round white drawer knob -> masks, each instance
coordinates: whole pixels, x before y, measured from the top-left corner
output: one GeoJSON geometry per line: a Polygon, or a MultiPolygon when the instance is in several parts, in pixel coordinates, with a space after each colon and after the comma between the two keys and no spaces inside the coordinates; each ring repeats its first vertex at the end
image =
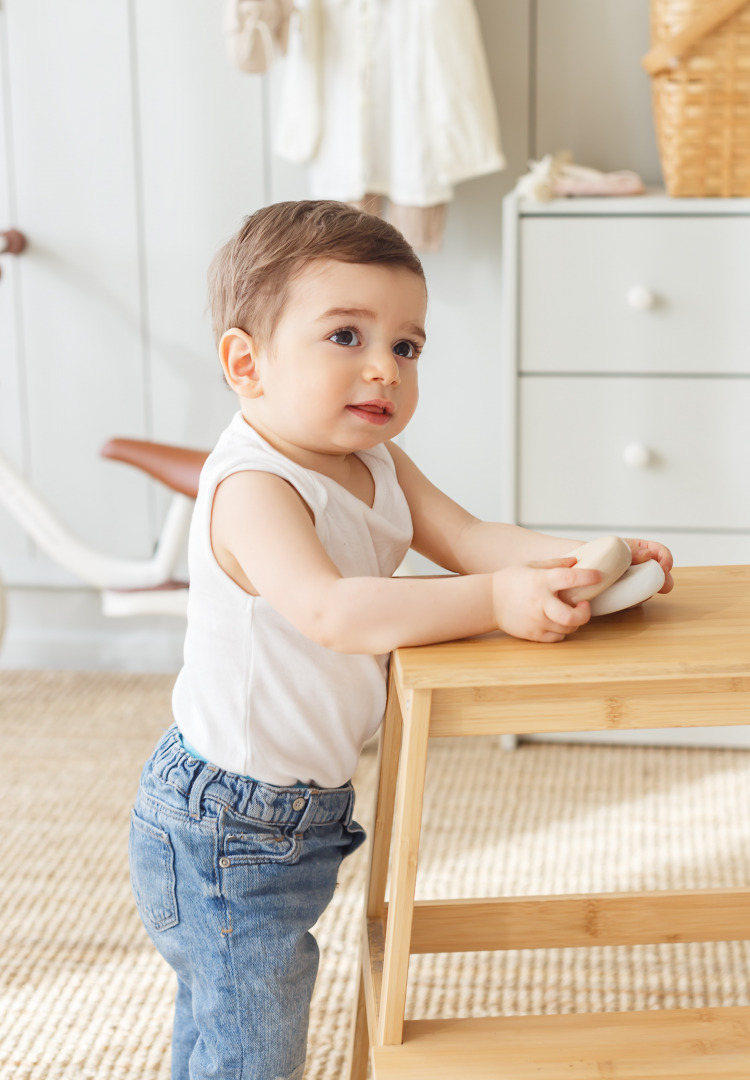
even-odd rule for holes
{"type": "Polygon", "coordinates": [[[656,296],[651,290],[644,286],[640,285],[635,285],[628,290],[627,297],[627,302],[630,308],[634,310],[647,310],[653,308],[656,302],[656,296]]]}
{"type": "Polygon", "coordinates": [[[626,446],[623,453],[623,462],[629,466],[640,468],[647,466],[652,461],[652,456],[650,450],[644,445],[640,443],[631,443],[626,446]]]}

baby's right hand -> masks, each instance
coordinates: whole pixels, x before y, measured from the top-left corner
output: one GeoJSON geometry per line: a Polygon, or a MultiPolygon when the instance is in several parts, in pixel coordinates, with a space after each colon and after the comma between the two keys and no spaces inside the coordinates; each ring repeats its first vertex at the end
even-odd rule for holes
{"type": "Polygon", "coordinates": [[[508,567],[493,574],[493,606],[498,628],[513,636],[537,642],[558,642],[587,622],[591,615],[589,601],[582,601],[574,606],[564,603],[557,594],[562,590],[598,583],[602,578],[599,570],[575,568],[575,557],[559,559],[508,567]]]}

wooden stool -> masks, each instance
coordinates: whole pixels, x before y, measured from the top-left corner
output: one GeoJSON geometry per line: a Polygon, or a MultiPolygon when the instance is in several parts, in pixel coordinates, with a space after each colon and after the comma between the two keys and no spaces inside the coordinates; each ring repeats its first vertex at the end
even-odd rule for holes
{"type": "Polygon", "coordinates": [[[381,740],[379,781],[363,937],[360,988],[352,1041],[351,1080],[364,1080],[369,1058],[376,1080],[479,1078],[486,1080],[587,1080],[610,1077],[620,1080],[746,1080],[750,1075],[750,1007],[474,1019],[404,1020],[409,954],[416,953],[750,939],[750,888],[414,902],[428,737],[741,724],[750,722],[750,567],[686,568],[675,572],[676,590],[633,610],[595,619],[563,643],[545,646],[499,635],[427,647],[401,649],[393,654],[387,711],[381,740]],[[390,851],[390,899],[384,902],[390,851]]]}

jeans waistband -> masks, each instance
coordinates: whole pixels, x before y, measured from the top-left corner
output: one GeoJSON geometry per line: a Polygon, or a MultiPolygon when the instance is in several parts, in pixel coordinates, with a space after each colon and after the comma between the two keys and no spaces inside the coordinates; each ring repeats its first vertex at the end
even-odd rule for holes
{"type": "Polygon", "coordinates": [[[351,782],[339,788],[317,788],[310,786],[279,787],[224,771],[216,766],[196,759],[186,752],[181,743],[176,723],[166,731],[158,743],[144,772],[145,783],[147,771],[187,799],[191,816],[200,818],[202,806],[211,801],[255,820],[278,824],[293,824],[303,831],[308,825],[329,823],[342,820],[347,824],[352,814],[354,794],[351,782]]]}

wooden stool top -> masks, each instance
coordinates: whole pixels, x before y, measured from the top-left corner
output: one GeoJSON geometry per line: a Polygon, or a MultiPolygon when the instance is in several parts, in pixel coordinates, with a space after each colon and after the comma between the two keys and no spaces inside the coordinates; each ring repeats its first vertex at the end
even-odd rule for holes
{"type": "Polygon", "coordinates": [[[750,723],[750,566],[684,568],[674,571],[675,589],[630,610],[596,618],[560,643],[546,644],[527,642],[499,633],[457,642],[397,650],[392,661],[399,691],[432,691],[431,735],[484,734],[503,731],[524,732],[750,723]]]}
{"type": "Polygon", "coordinates": [[[525,641],[499,633],[443,644],[398,649],[394,654],[400,686],[411,689],[502,686],[537,687],[542,683],[558,684],[574,681],[600,681],[662,677],[682,678],[713,673],[750,677],[750,566],[686,567],[674,570],[675,588],[670,594],[656,596],[639,607],[596,618],[560,643],[546,644],[525,641]]]}

